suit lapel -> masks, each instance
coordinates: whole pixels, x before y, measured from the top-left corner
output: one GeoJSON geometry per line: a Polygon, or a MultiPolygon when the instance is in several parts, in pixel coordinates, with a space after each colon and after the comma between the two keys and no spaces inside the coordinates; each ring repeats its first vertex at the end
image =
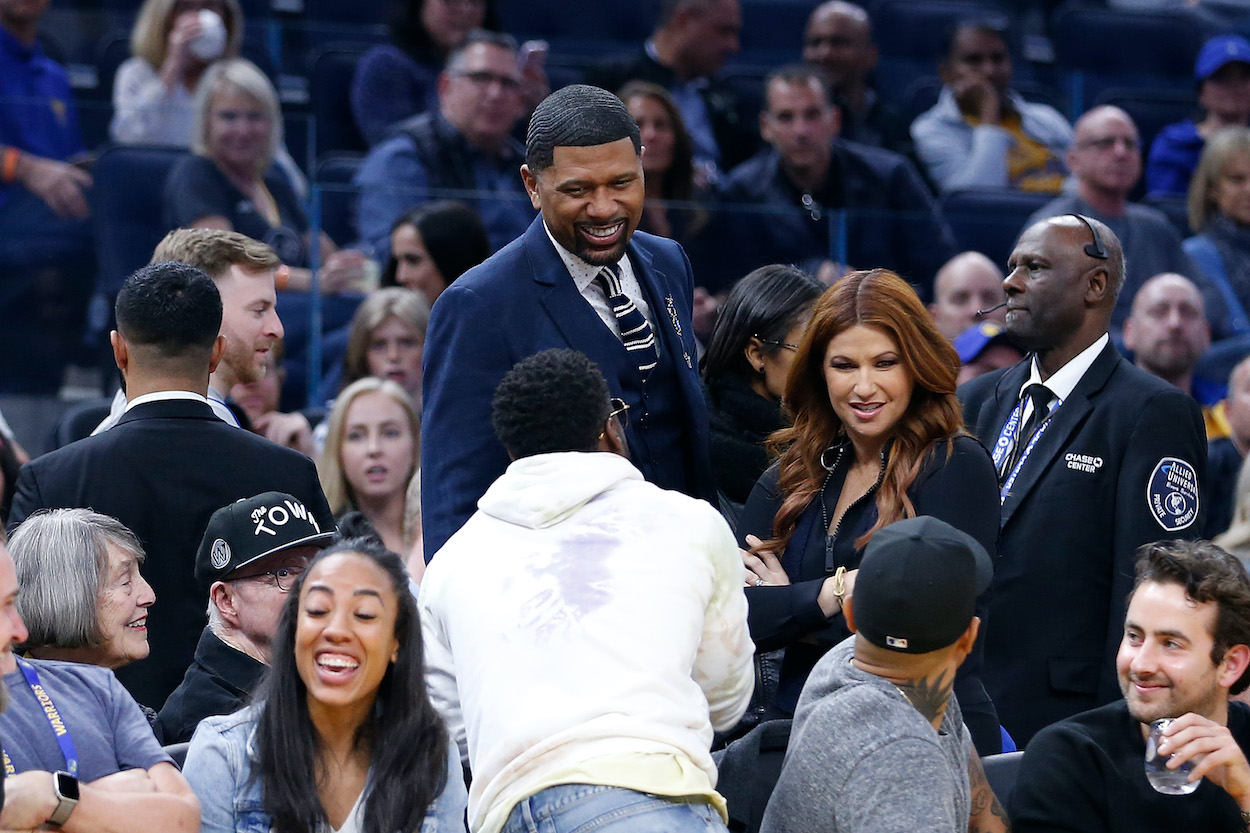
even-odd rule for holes
{"type": "Polygon", "coordinates": [[[694,358],[682,343],[683,331],[678,309],[685,306],[666,288],[681,284],[670,280],[667,275],[656,267],[651,253],[638,245],[636,240],[631,240],[628,249],[635,275],[647,297],[654,323],[654,329],[661,351],[672,357],[675,363],[684,364],[689,368],[693,367],[694,358]]]}
{"type": "Polygon", "coordinates": [[[1092,409],[1090,396],[1096,396],[1106,382],[1119,359],[1119,353],[1110,342],[1098,356],[1067,399],[1053,413],[1042,436],[1038,441],[1002,505],[1002,527],[1006,525],[1019,507],[1053,464],[1058,460],[1073,434],[1083,423],[1092,409]]]}
{"type": "Polygon", "coordinates": [[[538,286],[539,301],[549,319],[568,347],[584,353],[603,369],[615,393],[614,375],[608,369],[618,367],[623,360],[624,347],[617,335],[608,329],[595,311],[578,290],[572,278],[548,237],[540,215],[524,234],[524,243],[533,279],[538,286]]]}
{"type": "Polygon", "coordinates": [[[973,429],[984,445],[992,452],[999,436],[1017,402],[1019,391],[1029,373],[1031,361],[1027,358],[1006,371],[998,380],[988,401],[977,416],[973,429]]]}

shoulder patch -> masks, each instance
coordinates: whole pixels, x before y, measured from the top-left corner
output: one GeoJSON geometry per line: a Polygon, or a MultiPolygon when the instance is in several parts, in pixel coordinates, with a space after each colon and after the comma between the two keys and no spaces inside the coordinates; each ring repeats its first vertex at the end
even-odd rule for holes
{"type": "Polygon", "coordinates": [[[1154,469],[1147,484],[1146,499],[1150,512],[1160,526],[1167,532],[1176,532],[1187,528],[1195,522],[1199,507],[1199,485],[1196,471],[1190,463],[1174,457],[1163,457],[1154,469]]]}

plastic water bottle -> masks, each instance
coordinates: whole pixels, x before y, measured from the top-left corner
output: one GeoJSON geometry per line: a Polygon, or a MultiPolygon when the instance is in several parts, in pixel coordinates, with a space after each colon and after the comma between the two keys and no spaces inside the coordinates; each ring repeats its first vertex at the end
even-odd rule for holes
{"type": "Polygon", "coordinates": [[[1158,754],[1158,745],[1162,739],[1162,733],[1171,722],[1173,718],[1164,718],[1152,722],[1150,733],[1146,741],[1146,749],[1144,762],[1145,774],[1152,787],[1160,793],[1171,795],[1186,795],[1196,791],[1201,779],[1192,782],[1187,779],[1193,768],[1193,762],[1189,760],[1176,769],[1169,769],[1165,766],[1171,757],[1158,754]]]}

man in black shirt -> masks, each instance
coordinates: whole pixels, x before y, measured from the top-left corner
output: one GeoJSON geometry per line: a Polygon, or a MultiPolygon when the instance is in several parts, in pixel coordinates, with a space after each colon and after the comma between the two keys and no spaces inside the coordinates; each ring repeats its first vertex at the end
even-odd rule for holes
{"type": "Polygon", "coordinates": [[[955,252],[953,239],[940,211],[913,165],[899,154],[841,139],[841,117],[830,96],[827,82],[820,70],[807,66],[786,66],[773,71],[766,79],[764,108],[760,115],[761,134],[769,146],[734,169],[721,185],[722,215],[726,274],[736,275],[768,263],[799,263],[816,272],[824,261],[834,262],[836,276],[851,268],[881,267],[895,271],[913,284],[924,301],[931,299],[934,274],[955,252]]]}
{"type": "Polygon", "coordinates": [[[1014,831],[1052,830],[1139,833],[1146,831],[1244,831],[1250,821],[1250,770],[1245,751],[1250,748],[1250,709],[1228,698],[1250,685],[1250,578],[1237,559],[1204,541],[1169,541],[1145,545],[1140,551],[1116,667],[1124,699],[1063,720],[1040,731],[1026,748],[1009,813],[1014,831]],[[1173,757],[1171,769],[1189,760],[1194,766],[1190,779],[1201,783],[1190,795],[1166,795],[1153,789],[1144,772],[1145,741],[1152,720],[1176,718],[1164,731],[1158,753],[1173,757]]]}

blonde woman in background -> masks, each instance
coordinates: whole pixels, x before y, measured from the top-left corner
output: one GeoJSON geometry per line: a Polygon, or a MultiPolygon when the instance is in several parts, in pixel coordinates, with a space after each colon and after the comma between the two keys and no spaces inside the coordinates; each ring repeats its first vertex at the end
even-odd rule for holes
{"type": "MultiPolygon", "coordinates": [[[[121,64],[116,73],[113,88],[114,113],[110,125],[110,138],[120,145],[153,145],[190,148],[194,118],[194,96],[204,72],[214,61],[239,57],[243,39],[244,19],[238,0],[147,0],[140,9],[130,40],[131,57],[121,64]]],[[[307,197],[307,180],[284,146],[279,145],[274,162],[283,171],[297,196],[307,197]]]]}
{"type": "Polygon", "coordinates": [[[290,271],[279,279],[279,289],[307,289],[312,279],[308,268],[313,244],[319,247],[322,291],[330,292],[367,286],[368,261],[359,250],[340,249],[323,231],[316,240],[311,239],[307,214],[296,192],[274,162],[282,141],[282,120],[277,94],[268,78],[250,60],[235,58],[215,62],[204,74],[195,93],[190,156],[179,161],[170,172],[164,188],[164,224],[169,228],[204,228],[238,232],[270,245],[290,271]]]}
{"type": "Polygon", "coordinates": [[[422,358],[431,307],[420,293],[400,287],[388,287],[370,294],[357,310],[350,326],[342,373],[342,384],[344,388],[361,379],[371,376],[392,381],[400,385],[412,400],[418,414],[421,410],[422,384],[422,358]]]}
{"type": "Polygon", "coordinates": [[[318,464],[321,484],[335,517],[356,509],[365,516],[388,549],[407,559],[420,537],[419,529],[406,528],[405,519],[411,516],[408,507],[410,483],[416,474],[419,458],[419,424],[416,410],[407,393],[394,381],[369,377],[351,383],[337,398],[329,417],[326,443],[318,464]]]}

